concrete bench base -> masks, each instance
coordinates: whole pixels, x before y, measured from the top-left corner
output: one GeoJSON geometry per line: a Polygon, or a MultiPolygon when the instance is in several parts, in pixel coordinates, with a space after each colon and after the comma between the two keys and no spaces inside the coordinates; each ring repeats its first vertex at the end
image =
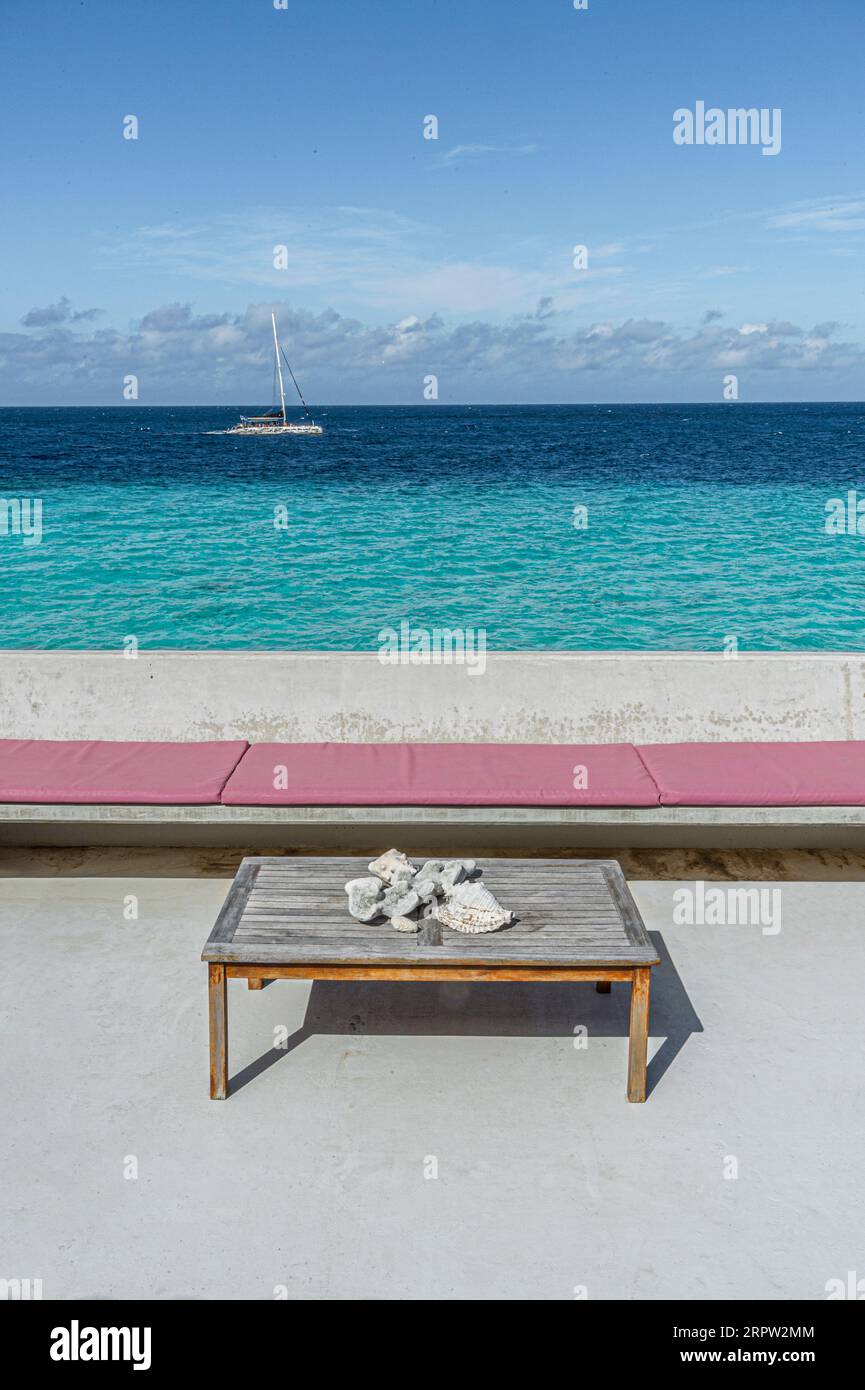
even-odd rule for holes
{"type": "Polygon", "coordinates": [[[0,807],[0,844],[60,846],[121,845],[257,846],[301,851],[346,848],[379,851],[386,839],[406,850],[464,852],[468,840],[480,852],[489,844],[499,853],[511,848],[522,854],[537,847],[570,851],[614,845],[622,848],[813,849],[865,849],[865,807],[769,807],[534,808],[526,807],[285,807],[7,804],[0,807]]]}

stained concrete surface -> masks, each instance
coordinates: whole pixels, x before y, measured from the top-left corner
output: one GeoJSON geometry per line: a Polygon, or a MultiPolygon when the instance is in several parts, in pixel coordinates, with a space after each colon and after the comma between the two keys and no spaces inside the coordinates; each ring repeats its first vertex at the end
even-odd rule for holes
{"type": "Polygon", "coordinates": [[[134,660],[125,660],[119,651],[6,650],[0,670],[0,737],[81,738],[136,739],[223,739],[310,741],[472,741],[561,743],[634,741],[851,739],[865,737],[865,658],[854,652],[739,652],[733,660],[722,652],[489,651],[482,674],[461,664],[382,665],[377,652],[140,651],[134,660]]]}
{"type": "Polygon", "coordinates": [[[628,987],[598,996],[591,986],[275,983],[259,994],[229,985],[231,1097],[222,1104],[208,1100],[205,969],[198,957],[233,873],[232,856],[108,850],[0,855],[0,949],[2,953],[2,1160],[0,1278],[42,1278],[44,1297],[310,1298],[571,1299],[584,1287],[590,1299],[824,1298],[826,1281],[862,1269],[865,1222],[860,1193],[865,1124],[861,983],[865,969],[865,889],[861,861],[804,856],[751,864],[754,885],[778,888],[775,934],[750,926],[675,926],[672,894],[690,878],[729,880],[745,865],[693,857],[626,865],[633,892],[665,960],[654,976],[648,1103],[625,1102],[628,987]]]}

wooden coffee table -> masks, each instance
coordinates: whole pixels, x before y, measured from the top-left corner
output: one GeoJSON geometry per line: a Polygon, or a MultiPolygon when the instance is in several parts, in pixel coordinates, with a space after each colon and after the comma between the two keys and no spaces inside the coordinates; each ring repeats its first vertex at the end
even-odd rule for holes
{"type": "Polygon", "coordinates": [[[397,933],[385,918],[366,925],[349,917],[344,882],[368,874],[368,858],[245,857],[202,953],[209,972],[210,1098],[224,1099],[228,1091],[227,980],[245,977],[251,990],[270,980],[304,978],[333,980],[594,982],[599,991],[608,992],[612,981],[629,981],[631,992],[627,1096],[632,1103],[645,1101],[651,967],[660,963],[617,862],[610,860],[545,860],[495,859],[479,862],[485,883],[517,918],[512,926],[490,934],[462,935],[429,919],[417,935],[397,933]]]}

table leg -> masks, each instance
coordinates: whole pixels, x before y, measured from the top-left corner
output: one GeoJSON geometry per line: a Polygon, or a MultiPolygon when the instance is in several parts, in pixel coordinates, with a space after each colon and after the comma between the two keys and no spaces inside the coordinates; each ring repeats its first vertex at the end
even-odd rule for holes
{"type": "Polygon", "coordinates": [[[597,981],[595,987],[597,992],[606,994],[611,992],[611,981],[597,981]]]}
{"type": "Polygon", "coordinates": [[[627,1098],[631,1102],[644,1102],[646,1098],[646,1079],[651,968],[640,968],[633,971],[631,995],[627,1098]]]}
{"type": "Polygon", "coordinates": [[[228,1086],[227,983],[224,964],[211,962],[208,966],[209,1009],[210,1073],[210,1099],[226,1099],[228,1086]]]}

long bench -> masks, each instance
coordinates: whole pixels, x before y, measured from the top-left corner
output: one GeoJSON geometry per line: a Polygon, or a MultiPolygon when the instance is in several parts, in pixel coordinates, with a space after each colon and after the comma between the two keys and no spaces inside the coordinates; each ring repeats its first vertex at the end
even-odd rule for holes
{"type": "Polygon", "coordinates": [[[559,828],[578,843],[730,843],[729,830],[746,832],[746,842],[769,834],[769,843],[859,843],[865,820],[865,741],[562,745],[414,743],[405,744],[182,742],[0,740],[0,823],[21,843],[28,829],[79,827],[78,843],[86,842],[87,827],[128,826],[273,829],[389,825],[559,828]]]}

